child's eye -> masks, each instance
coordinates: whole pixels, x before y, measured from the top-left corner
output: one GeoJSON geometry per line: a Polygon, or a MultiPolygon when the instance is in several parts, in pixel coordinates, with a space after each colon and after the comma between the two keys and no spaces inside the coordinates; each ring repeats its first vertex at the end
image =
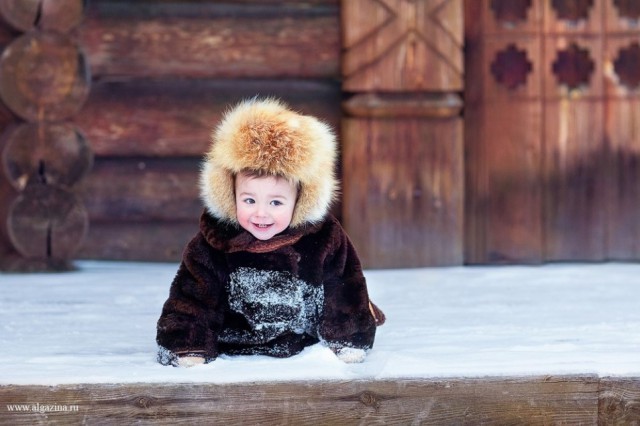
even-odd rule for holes
{"type": "Polygon", "coordinates": [[[255,204],[255,200],[252,198],[246,198],[242,201],[246,204],[255,204]]]}
{"type": "Polygon", "coordinates": [[[272,200],[271,203],[271,205],[275,206],[279,206],[283,205],[283,202],[282,202],[278,200],[272,200]]]}

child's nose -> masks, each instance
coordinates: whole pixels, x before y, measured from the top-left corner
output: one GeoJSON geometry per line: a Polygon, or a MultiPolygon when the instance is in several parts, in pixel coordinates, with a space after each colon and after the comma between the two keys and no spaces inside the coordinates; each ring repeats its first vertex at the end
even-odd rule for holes
{"type": "Polygon", "coordinates": [[[258,203],[256,210],[256,215],[260,217],[263,217],[267,215],[267,210],[266,206],[259,204],[258,203]]]}

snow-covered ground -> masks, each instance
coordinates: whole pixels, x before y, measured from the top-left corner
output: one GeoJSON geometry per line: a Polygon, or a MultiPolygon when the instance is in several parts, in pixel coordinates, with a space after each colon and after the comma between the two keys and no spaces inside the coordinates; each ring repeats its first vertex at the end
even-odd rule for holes
{"type": "Polygon", "coordinates": [[[79,271],[59,274],[0,274],[0,384],[39,384],[161,382],[206,382],[215,383],[294,380],[330,380],[588,374],[604,376],[640,376],[640,264],[557,264],[540,266],[466,267],[366,271],[371,298],[387,313],[387,323],[378,330],[375,346],[363,364],[347,365],[338,360],[328,348],[316,345],[289,359],[275,359],[261,356],[223,357],[208,365],[185,369],[162,366],[156,363],[155,325],[178,264],[86,262],[78,263],[79,271]]]}

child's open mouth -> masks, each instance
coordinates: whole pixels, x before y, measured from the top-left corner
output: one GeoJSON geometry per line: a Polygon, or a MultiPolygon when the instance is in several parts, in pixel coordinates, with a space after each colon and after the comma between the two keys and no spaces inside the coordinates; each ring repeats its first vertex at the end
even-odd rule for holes
{"type": "Polygon", "coordinates": [[[253,224],[258,228],[265,229],[270,227],[272,225],[270,224],[253,224]]]}

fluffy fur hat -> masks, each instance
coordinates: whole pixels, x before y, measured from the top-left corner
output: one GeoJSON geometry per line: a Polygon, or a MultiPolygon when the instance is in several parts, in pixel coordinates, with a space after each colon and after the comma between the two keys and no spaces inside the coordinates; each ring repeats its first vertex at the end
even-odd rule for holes
{"type": "Polygon", "coordinates": [[[212,145],[206,157],[200,179],[201,196],[210,214],[220,219],[237,225],[234,180],[236,174],[244,170],[250,170],[283,177],[298,185],[299,193],[291,224],[294,227],[320,221],[328,211],[337,191],[337,180],[335,176],[335,165],[337,152],[336,139],[330,127],[313,117],[299,114],[280,101],[272,98],[262,99],[256,98],[242,102],[227,112],[212,134],[212,145]]]}

